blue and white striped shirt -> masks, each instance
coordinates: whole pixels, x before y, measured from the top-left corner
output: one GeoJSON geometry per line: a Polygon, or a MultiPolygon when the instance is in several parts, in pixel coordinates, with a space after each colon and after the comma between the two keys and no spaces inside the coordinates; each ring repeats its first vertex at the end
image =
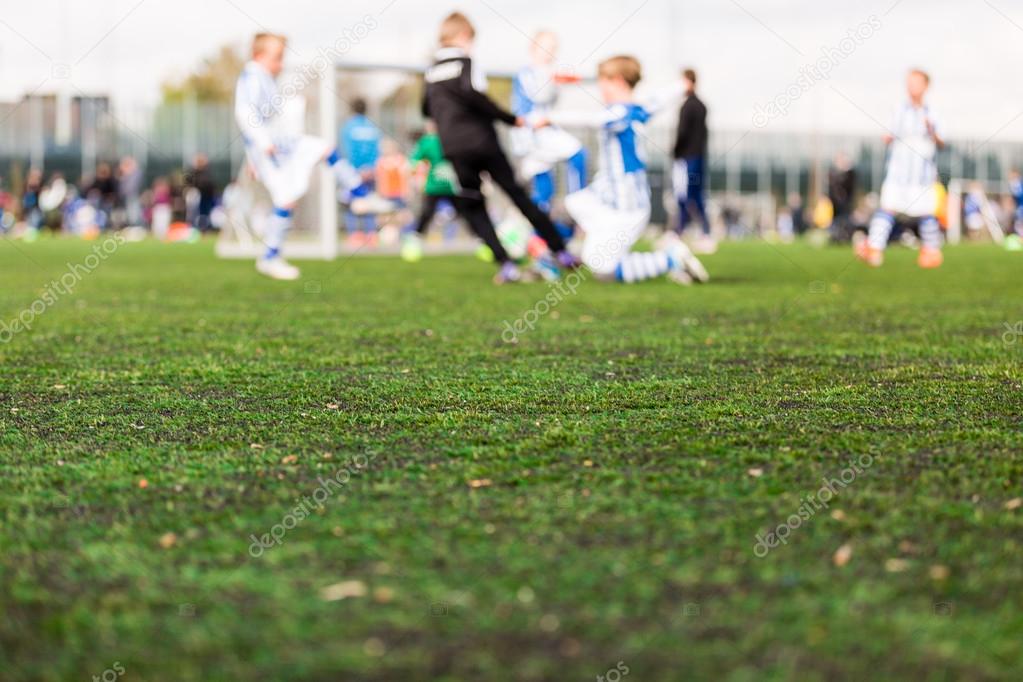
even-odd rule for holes
{"type": "Polygon", "coordinates": [[[894,136],[887,168],[886,182],[894,183],[902,187],[924,188],[934,185],[938,180],[937,157],[937,146],[928,128],[929,122],[940,139],[944,137],[940,123],[927,105],[916,107],[910,102],[906,102],[896,112],[890,132],[894,136]]]}

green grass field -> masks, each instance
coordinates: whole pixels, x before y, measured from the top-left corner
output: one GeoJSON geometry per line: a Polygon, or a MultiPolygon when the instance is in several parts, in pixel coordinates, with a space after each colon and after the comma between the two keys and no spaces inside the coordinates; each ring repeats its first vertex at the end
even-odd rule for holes
{"type": "MultiPolygon", "coordinates": [[[[707,260],[715,283],[688,290],[663,281],[629,287],[585,282],[511,345],[501,334],[549,292],[546,285],[490,287],[491,268],[466,257],[429,260],[415,267],[375,257],[306,265],[304,282],[282,285],[257,278],[250,263],[216,261],[209,246],[124,245],[0,347],[0,680],[598,680],[1018,680],[1023,666],[1023,511],[1015,501],[1023,494],[1023,338],[1006,333],[1023,317],[1023,260],[990,247],[951,248],[942,271],[919,272],[909,251],[895,250],[883,271],[866,271],[843,249],[734,245],[707,260]],[[820,509],[798,516],[826,478],[839,478],[855,462],[860,470],[820,509]],[[786,544],[758,551],[756,537],[789,526],[786,544]]],[[[45,240],[35,244],[0,242],[0,321],[9,324],[73,264],[84,263],[92,244],[45,240]]]]}

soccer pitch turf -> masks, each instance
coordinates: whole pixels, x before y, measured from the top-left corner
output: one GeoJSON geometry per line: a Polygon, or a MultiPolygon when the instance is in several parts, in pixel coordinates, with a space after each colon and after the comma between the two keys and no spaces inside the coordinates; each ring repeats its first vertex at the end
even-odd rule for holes
{"type": "MultiPolygon", "coordinates": [[[[123,679],[168,680],[990,680],[1017,679],[1023,666],[1023,491],[1021,258],[987,246],[952,248],[941,271],[918,271],[910,251],[895,249],[884,270],[867,271],[844,250],[740,243],[706,260],[715,282],[689,290],[664,281],[625,287],[586,282],[546,312],[547,285],[491,287],[492,268],[469,258],[428,259],[415,267],[376,257],[305,265],[305,280],[289,285],[259,279],[249,262],[217,262],[209,245],[125,244],[0,348],[0,679],[16,680],[123,679]],[[502,332],[532,311],[547,313],[513,345],[502,332]]],[[[0,320],[8,324],[93,248],[90,243],[0,243],[0,320]]]]}

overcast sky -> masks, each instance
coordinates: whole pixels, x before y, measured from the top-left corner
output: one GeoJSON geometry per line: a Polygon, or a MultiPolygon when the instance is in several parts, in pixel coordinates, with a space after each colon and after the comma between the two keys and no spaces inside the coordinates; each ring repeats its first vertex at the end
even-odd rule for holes
{"type": "Polygon", "coordinates": [[[903,73],[914,64],[928,68],[935,79],[931,102],[951,136],[1023,141],[1023,4],[1018,0],[703,0],[423,0],[174,0],[35,0],[30,4],[1,0],[5,6],[0,16],[0,99],[14,99],[29,91],[50,92],[58,88],[67,63],[75,90],[113,94],[121,102],[155,102],[160,81],[183,73],[224,43],[244,44],[255,30],[266,27],[292,36],[295,59],[309,58],[371,14],[377,27],[350,51],[351,60],[421,63],[434,44],[436,23],[450,9],[461,8],[479,25],[478,59],[486,69],[513,70],[525,61],[526,35],[546,26],[562,33],[564,62],[591,72],[598,60],[616,53],[633,53],[645,63],[648,83],[664,82],[686,64],[700,69],[703,93],[716,128],[740,131],[764,124],[770,130],[811,130],[880,133],[903,94],[903,73]],[[784,113],[768,112],[767,105],[787,90],[795,97],[784,113]],[[815,63],[831,65],[827,79],[806,70],[815,63]]]}

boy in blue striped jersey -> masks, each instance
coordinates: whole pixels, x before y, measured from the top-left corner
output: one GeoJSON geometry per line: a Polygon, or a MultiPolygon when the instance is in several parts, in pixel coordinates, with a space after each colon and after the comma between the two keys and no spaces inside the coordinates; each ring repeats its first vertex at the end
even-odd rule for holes
{"type": "Polygon", "coordinates": [[[1017,169],[1010,173],[1009,183],[1010,191],[1015,204],[1015,211],[1013,215],[1013,220],[1012,231],[1006,241],[1006,248],[1015,251],[1023,250],[1023,176],[1017,169]]]}
{"type": "Polygon", "coordinates": [[[651,218],[651,192],[646,171],[646,155],[642,143],[646,123],[658,110],[683,94],[681,81],[659,97],[640,103],[635,100],[635,89],[642,76],[641,64],[634,57],[620,56],[601,62],[598,72],[598,85],[606,109],[591,113],[551,112],[549,122],[556,125],[588,127],[599,129],[600,151],[599,169],[591,185],[566,197],[566,209],[585,234],[582,261],[598,278],[629,283],[665,276],[679,283],[707,282],[709,277],[703,265],[677,237],[667,242],[661,250],[652,253],[631,251],[633,247],[648,226],[651,218]]]}
{"type": "Polygon", "coordinates": [[[942,246],[943,236],[936,214],[938,207],[938,186],[937,153],[944,145],[944,135],[940,122],[925,100],[930,83],[929,74],[914,68],[907,77],[908,99],[897,111],[892,125],[884,137],[884,142],[890,147],[885,180],[882,186],[880,208],[870,223],[868,240],[857,245],[855,255],[872,267],[880,267],[883,263],[885,250],[898,217],[910,218],[918,222],[922,246],[919,254],[918,263],[921,268],[937,268],[943,264],[942,246]]]}

